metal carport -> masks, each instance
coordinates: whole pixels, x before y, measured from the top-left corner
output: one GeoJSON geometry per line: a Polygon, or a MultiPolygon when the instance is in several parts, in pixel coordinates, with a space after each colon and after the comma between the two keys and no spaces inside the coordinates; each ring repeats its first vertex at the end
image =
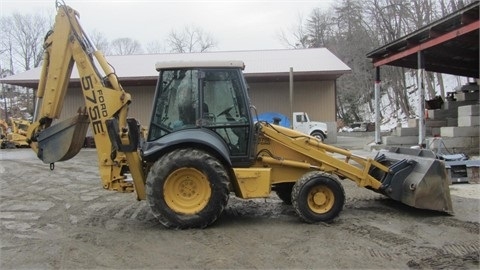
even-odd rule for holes
{"type": "Polygon", "coordinates": [[[419,145],[423,146],[425,137],[424,101],[423,72],[429,71],[475,78],[479,79],[479,30],[480,26],[479,19],[479,1],[476,1],[443,18],[425,26],[412,33],[374,50],[368,53],[367,57],[372,59],[372,63],[376,69],[375,95],[376,109],[376,125],[375,140],[376,144],[381,144],[380,131],[379,106],[380,84],[380,66],[385,65],[418,69],[418,77],[420,88],[419,109],[420,127],[419,145]]]}

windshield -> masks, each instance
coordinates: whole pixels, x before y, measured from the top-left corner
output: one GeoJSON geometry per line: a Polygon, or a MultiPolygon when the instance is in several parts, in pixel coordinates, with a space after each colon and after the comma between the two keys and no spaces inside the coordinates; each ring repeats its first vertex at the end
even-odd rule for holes
{"type": "Polygon", "coordinates": [[[194,127],[196,115],[195,108],[195,103],[198,99],[198,95],[197,70],[166,70],[161,73],[161,77],[158,86],[158,92],[155,103],[156,105],[151,124],[149,135],[150,140],[158,138],[174,130],[194,127]]]}
{"type": "Polygon", "coordinates": [[[188,69],[163,70],[160,75],[152,119],[149,131],[148,141],[153,141],[172,132],[183,129],[202,128],[207,128],[217,133],[229,147],[232,155],[245,155],[247,151],[247,140],[249,136],[250,128],[248,100],[246,95],[244,81],[240,70],[228,68],[224,69],[212,68],[188,69]]]}

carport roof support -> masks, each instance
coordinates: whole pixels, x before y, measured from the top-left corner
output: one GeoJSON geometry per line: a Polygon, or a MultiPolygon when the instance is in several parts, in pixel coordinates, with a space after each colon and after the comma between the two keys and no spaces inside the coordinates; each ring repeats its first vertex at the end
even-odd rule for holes
{"type": "Polygon", "coordinates": [[[367,57],[372,59],[374,66],[377,67],[384,65],[388,65],[411,68],[417,68],[417,52],[422,51],[425,58],[425,70],[468,77],[479,78],[479,1],[475,2],[439,20],[397,40],[379,48],[367,54],[367,57]]]}

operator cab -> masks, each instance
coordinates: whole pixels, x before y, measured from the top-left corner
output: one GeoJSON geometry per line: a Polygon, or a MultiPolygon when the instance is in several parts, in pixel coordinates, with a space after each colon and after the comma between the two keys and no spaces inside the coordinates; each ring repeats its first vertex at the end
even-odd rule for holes
{"type": "Polygon", "coordinates": [[[251,162],[255,150],[251,148],[253,137],[253,123],[249,108],[249,100],[246,89],[246,84],[242,72],[244,65],[242,61],[188,62],[158,62],[156,68],[160,72],[153,107],[153,111],[147,139],[144,148],[148,154],[152,152],[149,148],[156,147],[157,151],[174,144],[191,144],[209,142],[214,145],[223,144],[228,151],[228,157],[232,163],[240,166],[245,162],[245,166],[251,162]],[[219,141],[211,138],[212,130],[219,141]]]}

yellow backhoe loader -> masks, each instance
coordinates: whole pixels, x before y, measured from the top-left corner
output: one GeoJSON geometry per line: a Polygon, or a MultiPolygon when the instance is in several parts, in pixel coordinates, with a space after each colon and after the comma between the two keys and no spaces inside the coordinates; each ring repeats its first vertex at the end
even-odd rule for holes
{"type": "Polygon", "coordinates": [[[344,205],[345,195],[341,181],[347,179],[356,182],[358,186],[370,189],[411,206],[439,211],[453,212],[445,168],[441,161],[423,156],[423,151],[418,151],[412,155],[399,151],[383,153],[372,159],[357,156],[348,151],[325,144],[318,139],[290,129],[255,120],[254,109],[249,100],[243,73],[244,63],[239,61],[181,62],[158,62],[159,77],[152,106],[152,114],[146,138],[141,135],[139,122],[126,116],[132,98],[122,87],[113,70],[100,51],[96,50],[80,25],[76,11],[63,3],[57,3],[57,13],[53,30],[46,34],[44,60],[37,95],[37,107],[33,122],[28,132],[31,147],[43,162],[52,164],[75,156],[81,150],[87,129],[91,128],[97,148],[100,176],[105,189],[127,192],[134,191],[138,200],[146,200],[160,223],[169,228],[203,228],[213,223],[223,211],[231,194],[244,199],[269,197],[274,190],[285,203],[291,203],[301,219],[308,223],[329,222],[339,215],[344,205]],[[77,67],[86,108],[80,109],[78,115],[59,123],[53,123],[59,117],[74,62],[77,67]]]}
{"type": "Polygon", "coordinates": [[[4,140],[5,142],[7,134],[9,130],[9,129],[8,125],[5,120],[1,119],[0,120],[0,143],[1,149],[4,149],[5,147],[4,140]]]}
{"type": "Polygon", "coordinates": [[[26,138],[28,128],[31,123],[27,120],[16,118],[10,118],[10,128],[5,120],[0,120],[1,134],[1,141],[0,145],[2,149],[9,148],[25,148],[29,147],[29,143],[27,141],[27,136],[26,138]]]}

